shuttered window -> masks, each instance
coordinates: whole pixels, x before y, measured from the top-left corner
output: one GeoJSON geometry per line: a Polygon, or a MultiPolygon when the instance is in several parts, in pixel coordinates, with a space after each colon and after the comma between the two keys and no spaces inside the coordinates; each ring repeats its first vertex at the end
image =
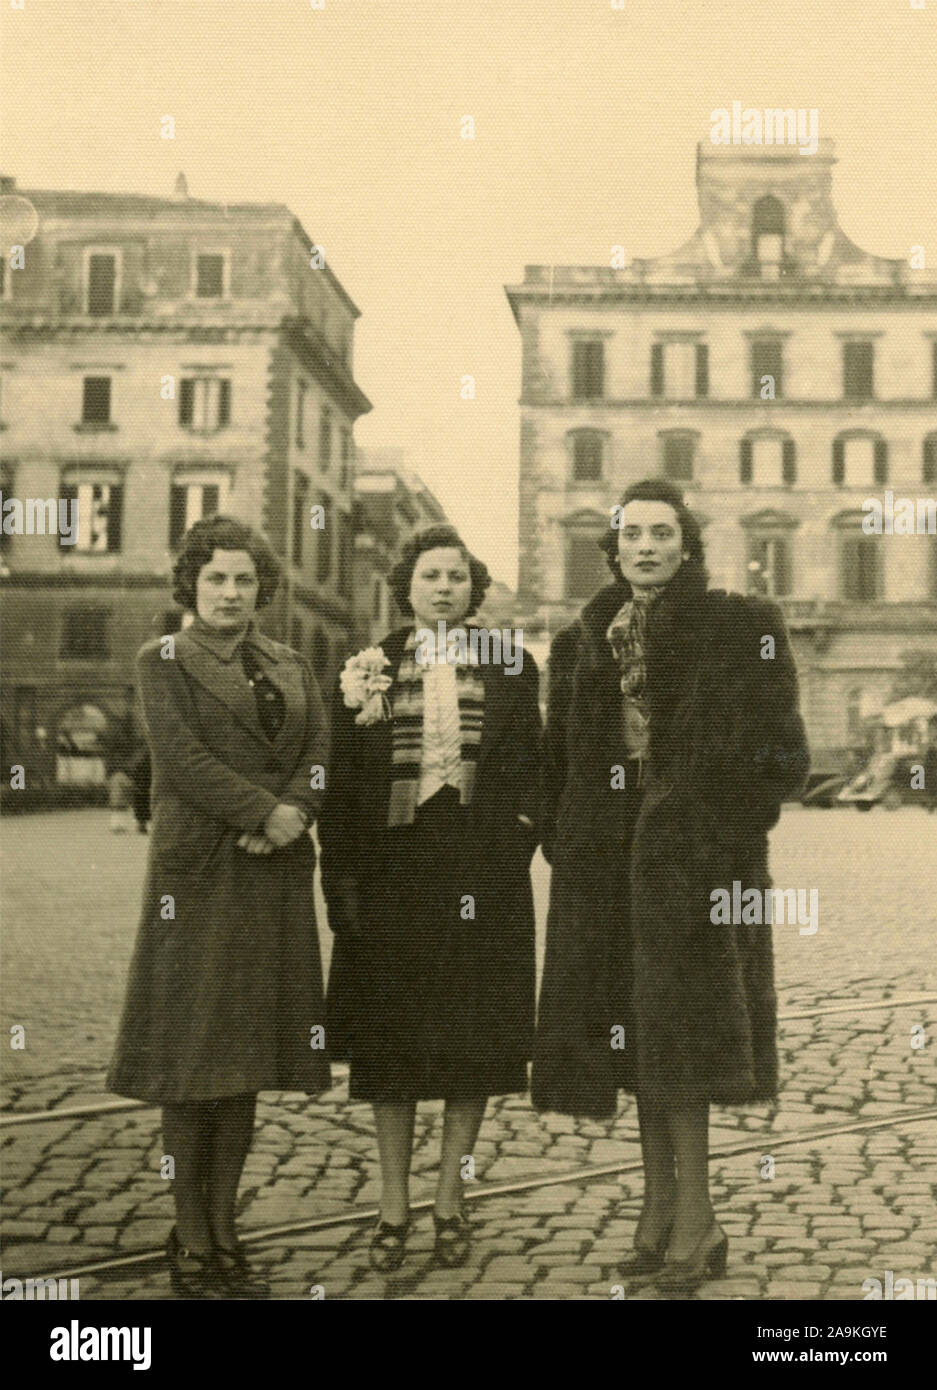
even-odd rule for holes
{"type": "Polygon", "coordinates": [[[78,516],[78,528],[77,541],[67,549],[85,553],[116,553],[121,550],[122,540],[123,484],[114,482],[79,482],[69,481],[61,484],[61,497],[69,506],[69,515],[73,515],[72,504],[77,502],[78,516]]]}

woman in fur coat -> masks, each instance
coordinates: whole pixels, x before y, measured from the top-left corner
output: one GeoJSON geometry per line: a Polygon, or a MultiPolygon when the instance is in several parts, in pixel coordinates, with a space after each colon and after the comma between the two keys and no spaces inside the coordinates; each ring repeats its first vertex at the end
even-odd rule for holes
{"type": "Polygon", "coordinates": [[[546,952],[532,1082],[536,1108],[603,1118],[615,1114],[619,1087],[636,1093],[645,1173],[644,1203],[628,1272],[656,1274],[659,1287],[684,1292],[725,1267],[727,1239],[716,1222],[708,1188],[708,1106],[766,1102],[777,1093],[772,927],[714,923],[714,889],[768,887],[767,833],[807,773],[807,752],[792,658],[779,608],[765,600],[708,590],[700,530],[677,488],[662,479],[650,479],[629,487],[603,543],[616,581],[592,597],[578,621],[555,636],[550,659],[542,849],[553,866],[546,952]]]}

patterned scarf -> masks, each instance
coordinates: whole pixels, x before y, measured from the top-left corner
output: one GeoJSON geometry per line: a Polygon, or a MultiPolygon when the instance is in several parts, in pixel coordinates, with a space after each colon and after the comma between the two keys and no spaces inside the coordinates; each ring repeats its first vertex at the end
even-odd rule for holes
{"type": "MultiPolygon", "coordinates": [[[[424,709],[423,670],[415,658],[416,634],[412,631],[405,644],[393,691],[392,708],[392,781],[387,823],[389,827],[413,824],[416,812],[422,754],[424,709]]],[[[460,729],[461,780],[460,805],[471,804],[484,715],[485,686],[476,665],[459,663],[456,668],[460,729]]]]}
{"type": "Polygon", "coordinates": [[[664,585],[643,590],[634,590],[632,596],[614,617],[606,634],[621,672],[621,689],[623,694],[622,729],[629,759],[637,759],[639,763],[638,785],[642,783],[644,763],[648,753],[650,736],[648,708],[644,695],[647,676],[646,655],[648,616],[651,605],[663,590],[664,585]]]}

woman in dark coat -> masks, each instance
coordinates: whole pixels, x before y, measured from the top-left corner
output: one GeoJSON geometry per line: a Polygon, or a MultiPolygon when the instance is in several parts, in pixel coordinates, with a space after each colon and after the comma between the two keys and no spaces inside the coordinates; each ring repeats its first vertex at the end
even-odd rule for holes
{"type": "Polygon", "coordinates": [[[324,711],[314,677],[303,658],[256,630],[253,611],[270,602],[277,586],[277,563],[263,539],[241,522],[217,515],[194,525],[185,537],[174,571],[176,601],[196,615],[188,630],[147,643],[138,654],[137,668],[153,764],[153,824],[142,916],[116,1048],[108,1079],[110,1090],[163,1106],[164,1148],[173,1163],[176,1218],[167,1249],[175,1291],[186,1297],[266,1296],[268,1286],[251,1270],[236,1239],[234,1219],[238,1182],[252,1140],[256,1095],[262,1089],[320,1092],[331,1084],[324,1046],[325,1016],[313,894],[314,848],[307,831],[317,812],[325,762],[324,711]]]}
{"type": "Polygon", "coordinates": [[[532,1047],[535,994],[534,918],[529,866],[538,838],[540,727],[537,666],[522,648],[488,661],[463,619],[475,611],[490,580],[450,526],[434,526],[409,541],[393,578],[398,605],[416,619],[348,662],[336,690],[329,778],[319,824],[323,885],[336,942],[327,996],[332,1054],[350,1056],[350,1096],[374,1105],[383,1182],[381,1217],[371,1240],[371,1262],[384,1273],[398,1267],[404,1256],[408,1219],[408,1186],[415,1107],[421,1099],[443,1098],[446,1104],[435,1212],[437,1258],[448,1266],[464,1263],[470,1246],[461,1200],[464,1158],[472,1153],[489,1094],[525,1091],[532,1047]],[[437,638],[443,628],[451,638],[428,646],[423,633],[437,638]]]}
{"type": "Polygon", "coordinates": [[[604,544],[617,581],[593,596],[578,621],[555,637],[550,658],[543,846],[553,872],[532,1091],[537,1109],[600,1117],[615,1115],[619,1087],[636,1092],[645,1174],[645,1196],[630,1273],[656,1273],[661,1287],[684,1291],[725,1266],[726,1241],[714,1218],[707,1178],[708,1105],[766,1102],[776,1094],[775,1002],[771,926],[716,925],[713,890],[768,887],[767,832],[807,774],[807,756],[794,667],[779,608],[765,600],[708,590],[699,528],[676,488],[659,478],[629,487],[604,544]]]}

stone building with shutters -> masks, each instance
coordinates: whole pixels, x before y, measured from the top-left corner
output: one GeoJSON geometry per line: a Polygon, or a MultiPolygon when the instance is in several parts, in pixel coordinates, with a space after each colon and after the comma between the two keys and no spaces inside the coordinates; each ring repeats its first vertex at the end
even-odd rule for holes
{"type": "Polygon", "coordinates": [[[70,546],[51,534],[2,534],[2,734],[4,766],[22,764],[32,790],[101,780],[101,747],[132,701],[134,654],[145,640],[180,624],[171,596],[170,572],[180,538],[196,519],[220,511],[245,519],[266,535],[284,567],[280,592],[262,617],[263,628],[309,657],[324,685],[329,685],[351,642],[353,610],[354,421],[371,406],[353,378],[353,332],[359,311],[291,210],[280,204],[214,204],[190,198],[181,176],[173,198],[18,189],[4,179],[4,205],[32,211],[23,224],[34,228],[15,269],[4,251],[0,418],[3,497],[57,499],[78,503],[78,535],[70,546]]]}
{"type": "Polygon", "coordinates": [[[544,641],[609,577],[596,542],[627,483],[658,472],[680,483],[703,526],[713,586],[773,594],[785,610],[801,674],[804,708],[817,765],[834,765],[861,736],[863,718],[884,704],[905,650],[937,651],[937,535],[867,535],[862,528],[866,498],[937,496],[937,281],[932,270],[916,270],[923,248],[895,260],[866,253],[838,225],[832,193],[834,156],[830,141],[809,158],[794,147],[699,146],[696,164],[700,225],[688,242],[662,257],[604,266],[526,266],[524,281],[506,290],[521,336],[519,598],[544,641]]]}

